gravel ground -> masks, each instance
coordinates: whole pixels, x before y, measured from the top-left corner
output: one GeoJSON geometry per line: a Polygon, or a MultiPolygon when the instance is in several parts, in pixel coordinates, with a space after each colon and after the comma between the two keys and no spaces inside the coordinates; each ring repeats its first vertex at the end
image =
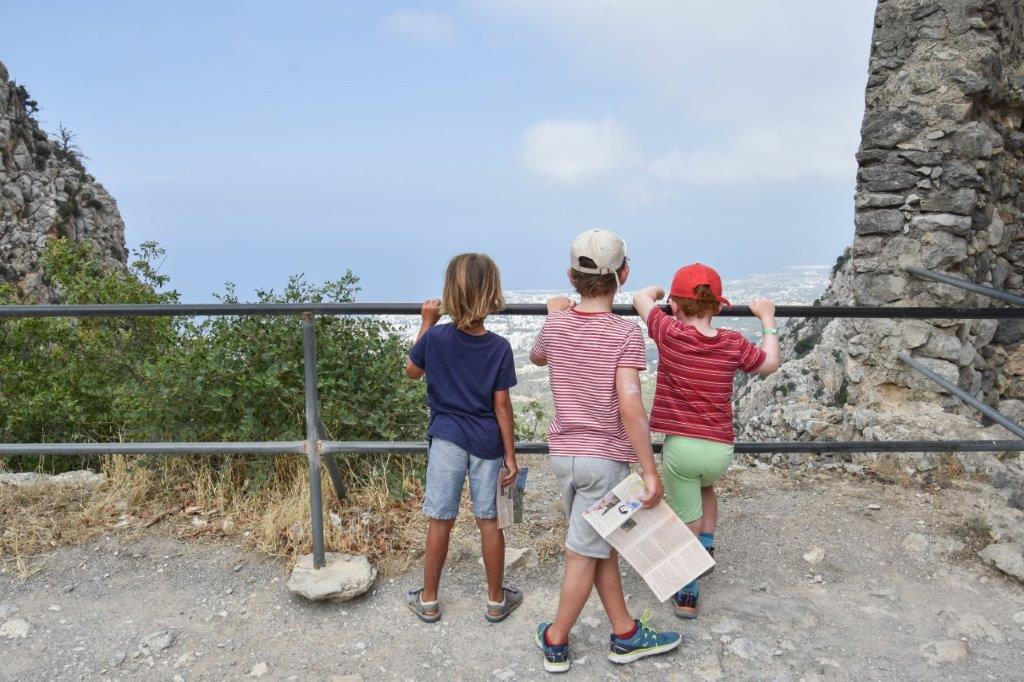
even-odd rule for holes
{"type": "MultiPolygon", "coordinates": [[[[950,526],[966,516],[1006,508],[984,485],[964,483],[933,495],[836,473],[812,475],[746,469],[733,471],[723,499],[715,574],[702,583],[701,616],[690,623],[675,619],[668,604],[658,604],[636,574],[624,565],[626,591],[636,615],[650,608],[654,626],[681,630],[685,639],[677,652],[619,668],[606,661],[608,629],[595,594],[573,633],[574,666],[567,679],[985,679],[1021,679],[1024,666],[1024,586],[961,554],[950,526]]],[[[438,625],[421,624],[402,606],[401,593],[418,583],[418,573],[380,579],[370,594],[343,605],[308,604],[286,592],[282,565],[224,545],[183,543],[160,536],[158,527],[137,542],[111,536],[85,546],[54,551],[28,580],[0,573],[0,679],[288,679],[540,679],[545,677],[532,634],[537,621],[553,616],[562,569],[557,554],[511,574],[509,582],[525,589],[526,603],[504,624],[490,625],[483,618],[483,580],[471,524],[462,522],[442,588],[444,617],[438,625]]],[[[526,458],[532,469],[527,514],[536,542],[549,547],[562,527],[545,458],[526,458]]],[[[510,545],[527,543],[521,530],[510,545]]]]}

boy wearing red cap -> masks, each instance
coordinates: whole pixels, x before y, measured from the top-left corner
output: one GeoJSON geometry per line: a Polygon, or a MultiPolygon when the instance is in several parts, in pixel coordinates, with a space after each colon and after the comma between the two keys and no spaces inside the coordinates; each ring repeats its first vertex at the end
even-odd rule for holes
{"type": "MultiPolygon", "coordinates": [[[[730,303],[723,297],[721,280],[716,270],[698,263],[682,267],[674,276],[669,296],[671,318],[655,303],[665,295],[661,287],[649,286],[634,295],[634,306],[647,324],[649,334],[659,349],[659,360],[655,396],[649,428],[666,435],[663,451],[662,473],[666,502],[712,554],[718,507],[713,483],[727,471],[733,456],[732,387],[736,370],[764,375],[774,372],[780,365],[780,351],[774,316],[774,304],[768,299],[755,299],[749,307],[761,322],[763,337],[760,348],[745,339],[739,332],[711,327],[711,319],[730,303]]],[[[696,618],[699,586],[696,580],[682,588],[674,597],[675,613],[681,618],[696,618]]]]}

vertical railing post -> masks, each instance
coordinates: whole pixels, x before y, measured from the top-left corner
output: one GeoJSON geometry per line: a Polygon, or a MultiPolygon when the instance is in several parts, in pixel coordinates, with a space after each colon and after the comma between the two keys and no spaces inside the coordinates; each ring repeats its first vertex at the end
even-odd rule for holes
{"type": "Polygon", "coordinates": [[[304,371],[304,391],[306,430],[306,450],[309,466],[313,553],[314,568],[323,568],[326,562],[325,553],[321,481],[321,462],[319,454],[319,405],[317,385],[317,376],[316,339],[313,313],[305,312],[302,316],[301,323],[303,339],[304,371]]]}

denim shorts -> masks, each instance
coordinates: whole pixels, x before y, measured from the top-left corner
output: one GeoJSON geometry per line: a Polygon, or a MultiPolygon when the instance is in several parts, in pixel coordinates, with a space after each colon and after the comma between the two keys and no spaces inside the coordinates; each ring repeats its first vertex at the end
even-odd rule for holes
{"type": "Polygon", "coordinates": [[[497,517],[496,498],[500,471],[503,465],[503,458],[483,459],[475,456],[451,442],[433,437],[429,445],[425,495],[423,505],[423,512],[430,518],[441,520],[451,520],[457,518],[464,481],[468,474],[474,516],[483,519],[492,519],[497,517]]]}
{"type": "Polygon", "coordinates": [[[630,474],[629,467],[626,463],[596,456],[572,456],[552,455],[551,461],[568,518],[568,528],[565,544],[566,548],[582,556],[603,559],[610,557],[611,547],[583,517],[584,513],[630,474]]]}

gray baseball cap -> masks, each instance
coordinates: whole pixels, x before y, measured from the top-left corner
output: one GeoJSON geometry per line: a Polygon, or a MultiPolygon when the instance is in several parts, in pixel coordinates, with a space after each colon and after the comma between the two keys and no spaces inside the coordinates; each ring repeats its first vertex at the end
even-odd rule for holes
{"type": "Polygon", "coordinates": [[[571,248],[570,257],[572,269],[582,273],[603,275],[610,274],[616,274],[626,261],[627,256],[625,243],[616,233],[603,229],[592,229],[581,234],[574,239],[571,248]],[[582,266],[579,258],[589,258],[596,266],[582,266]]]}

